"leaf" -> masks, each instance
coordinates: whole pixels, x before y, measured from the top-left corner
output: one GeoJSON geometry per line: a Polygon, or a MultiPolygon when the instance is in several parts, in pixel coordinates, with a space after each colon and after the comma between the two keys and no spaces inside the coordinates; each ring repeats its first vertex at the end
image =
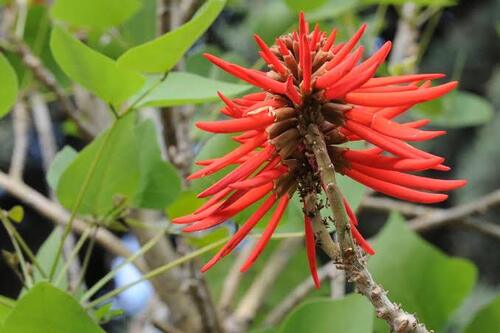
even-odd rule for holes
{"type": "Polygon", "coordinates": [[[477,313],[475,317],[467,326],[464,331],[464,333],[497,332],[500,327],[500,296],[497,296],[492,302],[485,306],[477,313]]]}
{"type": "Polygon", "coordinates": [[[5,320],[15,306],[15,301],[9,298],[0,295],[0,333],[2,330],[2,326],[5,320]]]}
{"type": "Polygon", "coordinates": [[[311,0],[307,1],[299,0],[284,0],[288,7],[293,10],[297,12],[303,11],[307,12],[314,9],[320,7],[325,4],[327,0],[311,0]]]}
{"type": "Polygon", "coordinates": [[[18,205],[17,205],[13,207],[8,211],[8,217],[13,221],[18,223],[22,222],[22,221],[24,217],[24,210],[22,206],[18,205]]]}
{"type": "Polygon", "coordinates": [[[124,23],[121,29],[123,38],[135,46],[135,45],[143,43],[155,38],[157,29],[157,0],[141,0],[141,6],[140,10],[136,12],[134,16],[124,23]]]}
{"type": "Polygon", "coordinates": [[[184,191],[177,197],[175,201],[171,202],[166,209],[167,216],[171,219],[190,214],[199,207],[200,207],[204,200],[198,199],[196,193],[192,191],[184,191]]]}
{"type": "Polygon", "coordinates": [[[62,174],[69,166],[74,160],[78,154],[73,148],[69,146],[65,146],[62,150],[58,152],[51,164],[47,174],[47,181],[49,185],[53,190],[57,189],[60,178],[62,174]]]}
{"type": "Polygon", "coordinates": [[[59,289],[52,286],[48,283],[44,282],[40,282],[28,291],[17,303],[15,307],[6,319],[4,324],[3,331],[11,333],[37,333],[41,332],[62,333],[72,332],[73,333],[105,333],[88,315],[73,297],[59,289]]]}
{"type": "MultiPolygon", "coordinates": [[[[457,0],[414,0],[412,2],[418,5],[427,6],[443,7],[448,6],[453,6],[457,4],[457,0]]],[[[364,4],[391,5],[402,5],[408,1],[402,0],[362,0],[363,5],[364,4]]]]}
{"type": "Polygon", "coordinates": [[[481,96],[471,93],[463,91],[457,91],[445,96],[439,100],[435,100],[416,106],[413,115],[419,117],[431,118],[433,125],[436,125],[451,128],[455,128],[471,126],[476,126],[484,124],[491,120],[494,112],[493,108],[490,102],[481,96]]]}
{"type": "Polygon", "coordinates": [[[371,305],[366,299],[359,295],[352,294],[338,300],[334,300],[326,298],[307,302],[300,305],[289,314],[285,319],[279,330],[280,333],[302,333],[306,332],[323,333],[371,333],[373,329],[373,311],[371,305]]]}
{"type": "Polygon", "coordinates": [[[177,29],[167,33],[160,37],[149,42],[140,45],[129,50],[118,59],[118,65],[143,72],[156,73],[163,73],[167,72],[176,65],[179,60],[208,28],[217,17],[224,7],[226,0],[209,0],[200,8],[192,19],[177,29]]]}
{"type": "Polygon", "coordinates": [[[139,90],[145,82],[143,77],[139,74],[117,66],[116,62],[109,58],[95,51],[84,44],[59,27],[55,27],[52,32],[50,46],[55,59],[66,75],[89,90],[100,98],[109,103],[116,104],[125,100],[139,90]]]}
{"type": "Polygon", "coordinates": [[[163,209],[177,198],[181,190],[181,180],[175,168],[169,163],[162,160],[161,153],[157,140],[156,128],[151,120],[146,120],[139,124],[136,129],[137,145],[139,148],[138,155],[140,174],[139,188],[136,192],[134,200],[134,204],[139,207],[155,209],[163,209]]]}
{"type": "Polygon", "coordinates": [[[61,20],[73,26],[100,29],[118,25],[130,18],[141,6],[140,2],[136,0],[87,0],[83,1],[79,0],[55,0],[51,9],[51,14],[53,18],[61,20]]]}
{"type": "MultiPolygon", "coordinates": [[[[43,269],[45,273],[49,274],[58,250],[62,238],[63,232],[61,227],[55,227],[49,236],[45,240],[38,250],[36,257],[37,261],[43,269]]],[[[65,260],[63,255],[61,254],[58,261],[54,276],[58,276],[59,273],[63,268],[65,260]]],[[[35,265],[33,274],[34,282],[39,282],[45,280],[35,265]]],[[[62,281],[59,286],[62,289],[66,289],[68,285],[68,280],[66,276],[62,281]]]]}
{"type": "MultiPolygon", "coordinates": [[[[219,100],[217,93],[219,91],[230,98],[241,94],[251,88],[247,85],[230,83],[205,78],[194,74],[181,72],[171,72],[167,78],[154,89],[151,92],[141,103],[142,106],[173,106],[187,104],[199,104],[219,100]]],[[[147,86],[151,86],[154,82],[158,82],[160,76],[155,76],[150,78],[149,82],[146,86],[144,90],[148,90],[147,86]]]]}
{"type": "MultiPolygon", "coordinates": [[[[376,280],[388,290],[392,301],[400,303],[405,310],[416,314],[421,321],[430,329],[438,330],[442,328],[453,313],[472,289],[475,283],[477,273],[475,268],[468,260],[456,258],[450,258],[420,238],[414,233],[408,229],[400,215],[393,214],[373,244],[376,254],[369,260],[369,268],[376,280]]],[[[377,321],[378,332],[386,332],[387,328],[385,322],[377,321]]]]}
{"type": "Polygon", "coordinates": [[[343,0],[329,0],[326,4],[318,8],[313,10],[306,14],[306,19],[310,21],[319,21],[339,17],[339,16],[352,11],[360,6],[361,0],[341,1],[343,0]]]}
{"type": "Polygon", "coordinates": [[[115,206],[115,198],[119,196],[128,200],[129,204],[135,207],[163,209],[180,194],[180,180],[174,168],[169,164],[162,160],[155,128],[151,121],[144,121],[135,126],[135,118],[134,113],[118,120],[113,126],[98,137],[81,152],[77,156],[64,171],[57,185],[56,194],[63,206],[71,210],[75,208],[81,190],[87,182],[78,213],[87,214],[103,215],[115,206]]]}
{"type": "Polygon", "coordinates": [[[2,53],[0,53],[0,80],[1,84],[0,95],[0,119],[7,114],[16,101],[18,89],[18,82],[16,73],[8,61],[2,53]]]}
{"type": "Polygon", "coordinates": [[[58,184],[56,194],[62,205],[68,209],[73,210],[78,202],[81,190],[85,189],[78,212],[82,214],[91,214],[101,215],[113,208],[113,199],[115,195],[120,195],[130,199],[134,197],[136,189],[138,188],[140,176],[138,154],[134,132],[134,119],[133,114],[119,120],[109,129],[100,135],[82,151],[63,173],[58,184]],[[88,183],[85,187],[86,179],[88,183]]]}

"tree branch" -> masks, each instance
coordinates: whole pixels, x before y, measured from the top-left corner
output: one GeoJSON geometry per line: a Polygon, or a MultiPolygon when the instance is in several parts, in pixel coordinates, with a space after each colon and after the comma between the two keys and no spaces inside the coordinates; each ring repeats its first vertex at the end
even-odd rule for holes
{"type": "MultiPolygon", "coordinates": [[[[322,184],[327,194],[336,226],[338,241],[340,245],[342,258],[342,268],[345,270],[347,278],[356,283],[359,292],[369,299],[376,311],[376,315],[387,322],[392,331],[399,333],[415,332],[416,333],[431,333],[423,324],[418,322],[415,316],[406,312],[399,306],[391,301],[387,296],[387,292],[379,285],[374,280],[367,268],[365,259],[359,254],[353,240],[350,230],[350,224],[342,202],[342,195],[336,184],[335,173],[334,167],[328,155],[324,140],[318,127],[314,124],[310,124],[308,128],[308,132],[306,136],[306,143],[313,152],[317,162],[322,184]]],[[[321,248],[326,248],[331,247],[334,242],[331,238],[328,244],[321,244],[321,248]]],[[[316,205],[313,207],[308,205],[305,210],[310,211],[315,209],[316,205]]],[[[322,228],[326,229],[325,225],[321,224],[322,228]]],[[[315,215],[319,215],[318,211],[315,215]]]]}
{"type": "Polygon", "coordinates": [[[20,39],[14,36],[10,36],[9,41],[12,45],[12,51],[19,56],[24,65],[32,72],[35,78],[54,94],[69,117],[77,124],[81,131],[86,137],[91,138],[93,137],[93,129],[79,117],[78,117],[76,108],[70,99],[66,95],[64,91],[57,82],[53,74],[44,66],[42,62],[32,51],[29,46],[20,39]]]}
{"type": "MultiPolygon", "coordinates": [[[[59,205],[51,201],[21,181],[12,178],[0,171],[0,187],[9,193],[37,211],[46,218],[60,225],[65,226],[69,219],[70,214],[59,205]]],[[[134,254],[124,246],[119,239],[110,232],[101,228],[96,234],[96,239],[99,244],[111,253],[126,258],[134,254]]],[[[73,226],[73,230],[80,234],[88,228],[88,224],[84,220],[75,219],[73,226]]],[[[149,271],[142,258],[133,262],[136,267],[143,272],[149,271]]]]}
{"type": "Polygon", "coordinates": [[[254,280],[249,289],[239,303],[233,315],[228,318],[225,323],[227,332],[234,333],[246,332],[252,321],[255,317],[257,312],[265,300],[266,295],[289,261],[295,252],[299,249],[302,244],[303,240],[298,238],[292,238],[283,240],[276,250],[273,251],[272,255],[268,259],[265,266],[254,280]]]}
{"type": "Polygon", "coordinates": [[[10,176],[16,179],[22,179],[28,151],[29,137],[29,127],[30,121],[28,112],[26,108],[26,105],[22,99],[15,104],[13,112],[13,118],[14,142],[11,163],[9,172],[10,176]]]}
{"type": "MultiPolygon", "coordinates": [[[[315,287],[313,280],[309,277],[302,282],[277,306],[271,311],[264,321],[264,326],[269,327],[278,325],[285,316],[309,294],[315,287]]],[[[332,276],[336,276],[342,273],[330,262],[318,268],[318,277],[321,282],[332,276]]]]}

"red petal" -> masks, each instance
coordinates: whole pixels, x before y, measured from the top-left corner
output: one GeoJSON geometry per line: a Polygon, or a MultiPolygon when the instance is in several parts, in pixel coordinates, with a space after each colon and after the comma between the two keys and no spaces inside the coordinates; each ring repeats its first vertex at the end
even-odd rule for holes
{"type": "Polygon", "coordinates": [[[445,84],[429,88],[412,91],[388,93],[350,93],[345,96],[345,101],[349,103],[368,106],[381,107],[397,106],[425,102],[439,97],[447,93],[456,88],[458,82],[454,81],[445,84]]]}
{"type": "Polygon", "coordinates": [[[336,28],[333,28],[327,40],[322,48],[322,50],[326,52],[330,50],[334,43],[336,38],[337,30],[336,28]]]}
{"type": "Polygon", "coordinates": [[[198,197],[201,198],[213,195],[225,188],[232,183],[248,176],[261,166],[274,152],[274,146],[267,146],[264,150],[256,154],[254,158],[248,160],[235,169],[211,186],[199,194],[198,197]]]}
{"type": "Polygon", "coordinates": [[[283,76],[286,76],[288,72],[287,70],[272,51],[269,48],[263,40],[256,34],[254,34],[254,38],[264,54],[265,54],[269,64],[272,65],[274,70],[279,73],[283,76]]]}
{"type": "Polygon", "coordinates": [[[391,157],[371,153],[364,151],[348,150],[343,153],[343,157],[348,161],[383,169],[403,171],[422,171],[438,165],[444,161],[444,158],[423,159],[410,158],[412,159],[391,157]]]}
{"type": "Polygon", "coordinates": [[[425,80],[429,80],[442,78],[446,75],[437,73],[435,74],[416,74],[396,76],[385,77],[375,78],[370,79],[363,87],[364,88],[378,87],[395,84],[406,83],[420,81],[425,80]]]}
{"type": "Polygon", "coordinates": [[[464,186],[467,182],[464,180],[450,180],[436,179],[425,177],[389,170],[385,170],[362,165],[356,163],[352,163],[352,168],[362,173],[381,180],[391,183],[415,189],[430,191],[447,191],[456,189],[464,186]]]}
{"type": "Polygon", "coordinates": [[[223,257],[230,253],[244,238],[262,218],[270,209],[274,204],[277,198],[273,193],[252,215],[234,235],[224,247],[207,263],[201,268],[201,271],[204,272],[211,268],[211,267],[223,257]]]}
{"type": "Polygon", "coordinates": [[[232,151],[226,155],[220,158],[215,162],[204,168],[195,172],[186,178],[190,180],[206,176],[216,172],[247,154],[264,143],[267,139],[267,133],[262,133],[262,134],[245,143],[232,151]]]}
{"type": "Polygon", "coordinates": [[[265,247],[269,241],[278,225],[285,210],[288,204],[289,200],[288,195],[284,195],[280,200],[277,207],[264,231],[261,237],[255,246],[250,255],[240,269],[241,273],[247,271],[253,264],[262,252],[265,247]]]}
{"type": "Polygon", "coordinates": [[[331,61],[329,65],[330,67],[331,68],[335,66],[341,62],[354,47],[358,42],[362,36],[368,25],[364,24],[358,29],[358,30],[351,38],[348,42],[346,42],[334,57],[331,61]]]}
{"type": "Polygon", "coordinates": [[[447,199],[448,196],[446,194],[422,192],[386,182],[363,174],[353,169],[346,169],[344,171],[347,176],[377,191],[393,197],[412,202],[421,203],[434,203],[441,202],[447,199]]]}
{"type": "Polygon", "coordinates": [[[305,216],[304,222],[305,230],[305,242],[307,255],[311,276],[314,282],[316,288],[319,289],[320,287],[320,280],[317,273],[316,250],[316,246],[314,238],[314,234],[312,226],[312,222],[309,217],[305,216]]]}

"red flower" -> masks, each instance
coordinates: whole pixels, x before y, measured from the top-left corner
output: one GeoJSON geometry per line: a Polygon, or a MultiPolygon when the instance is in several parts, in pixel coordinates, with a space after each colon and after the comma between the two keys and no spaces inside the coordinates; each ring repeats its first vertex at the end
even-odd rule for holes
{"type": "MultiPolygon", "coordinates": [[[[263,90],[232,101],[219,93],[226,106],[220,111],[232,119],[220,121],[196,123],[199,128],[212,133],[242,133],[233,137],[241,145],[224,157],[198,162],[203,168],[193,173],[189,180],[213,174],[230,165],[237,165],[235,169],[201,193],[198,197],[211,197],[206,203],[192,214],[175,219],[175,223],[192,223],[183,230],[189,232],[208,229],[222,223],[256,202],[265,198],[262,204],[234,235],[231,240],[201,269],[207,270],[236,247],[268,211],[276,207],[261,237],[241,270],[246,271],[258,257],[275,231],[291,197],[301,185],[304,177],[314,175],[317,167],[307,153],[304,143],[304,124],[315,121],[324,135],[335,170],[375,190],[396,198],[419,203],[436,203],[446,199],[448,195],[437,192],[452,190],[465,185],[466,181],[433,179],[406,173],[431,169],[446,171],[450,168],[442,164],[444,159],[409,145],[407,141],[424,141],[443,135],[445,131],[426,131],[419,129],[429,122],[424,120],[400,124],[392,120],[416,104],[440,97],[457,87],[456,81],[432,87],[429,80],[443,78],[443,74],[421,74],[374,78],[375,73],[390,51],[392,43],[388,42],[362,63],[363,46],[355,47],[367,26],[363,25],[351,39],[344,43],[335,44],[336,29],[328,36],[316,26],[311,33],[302,13],[298,31],[279,37],[275,45],[268,47],[259,36],[255,36],[262,57],[268,65],[269,71],[265,72],[243,68],[206,53],[206,58],[227,72],[263,90]],[[340,146],[344,142],[362,140],[372,144],[374,149],[353,150],[340,146]],[[315,118],[305,111],[305,106],[316,111],[315,118]]],[[[319,285],[316,269],[314,236],[310,219],[305,217],[305,239],[311,271],[315,282],[319,285]]],[[[365,252],[373,255],[373,250],[356,229],[357,219],[344,198],[344,204],[351,221],[353,237],[365,252]]]]}

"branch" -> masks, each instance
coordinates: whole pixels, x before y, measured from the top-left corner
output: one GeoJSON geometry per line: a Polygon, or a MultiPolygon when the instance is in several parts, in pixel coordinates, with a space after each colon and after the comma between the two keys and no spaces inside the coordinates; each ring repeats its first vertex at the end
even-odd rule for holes
{"type": "MultiPolygon", "coordinates": [[[[21,181],[12,178],[0,171],[0,187],[38,212],[43,216],[59,225],[65,226],[69,219],[70,214],[59,205],[51,201],[21,181]]],[[[104,229],[100,229],[96,234],[96,240],[100,245],[111,253],[126,258],[132,255],[132,252],[125,247],[118,238],[108,231],[104,229]]],[[[73,230],[80,234],[84,232],[89,227],[85,221],[76,219],[73,225],[73,230]]],[[[148,272],[147,265],[141,260],[135,260],[134,265],[143,272],[148,272]]]]}
{"type": "MultiPolygon", "coordinates": [[[[334,167],[328,155],[324,140],[318,127],[314,124],[310,124],[308,128],[308,132],[306,136],[306,142],[315,155],[322,184],[329,200],[337,231],[338,241],[340,245],[342,258],[342,267],[345,271],[348,278],[355,283],[359,292],[369,299],[376,311],[377,317],[385,320],[393,331],[397,333],[405,333],[409,332],[422,333],[431,333],[423,324],[418,322],[415,316],[406,312],[388,298],[387,293],[382,287],[376,283],[367,268],[365,259],[360,256],[354,244],[350,230],[350,224],[342,202],[342,195],[336,184],[335,173],[334,167]]],[[[328,244],[321,244],[321,247],[327,249],[335,243],[331,238],[328,244]]],[[[316,205],[312,206],[310,202],[307,202],[306,210],[310,212],[316,208],[316,205]]],[[[320,226],[326,230],[326,226],[322,224],[320,226]]],[[[317,211],[315,215],[320,215],[317,211]]]]}
{"type": "MultiPolygon", "coordinates": [[[[200,317],[197,312],[195,305],[182,287],[183,273],[179,268],[176,268],[165,272],[151,279],[159,298],[165,303],[170,310],[170,320],[173,326],[187,332],[201,332],[201,326],[200,317]]],[[[155,269],[175,260],[177,255],[168,238],[162,237],[144,256],[144,258],[151,269],[155,269]]],[[[145,228],[135,228],[133,231],[137,237],[140,244],[144,244],[154,237],[156,232],[145,228]]],[[[139,210],[140,220],[146,223],[157,219],[159,214],[152,211],[139,210]]]]}
{"type": "Polygon", "coordinates": [[[250,254],[255,243],[254,238],[250,238],[243,244],[241,249],[237,255],[234,263],[231,268],[227,274],[223,284],[224,288],[222,288],[221,294],[219,302],[219,309],[223,318],[230,312],[232,303],[239,289],[238,290],[243,275],[244,274],[240,272],[240,268],[250,254]]]}
{"type": "Polygon", "coordinates": [[[93,129],[79,117],[78,117],[76,108],[71,101],[66,95],[64,91],[57,82],[53,74],[44,66],[42,62],[32,51],[29,46],[20,39],[14,36],[10,36],[9,41],[12,45],[12,51],[19,56],[24,65],[32,72],[35,78],[54,94],[69,117],[77,124],[84,135],[89,138],[93,138],[93,129]]]}
{"type": "Polygon", "coordinates": [[[299,249],[302,244],[302,239],[296,238],[290,238],[283,241],[268,259],[264,268],[258,275],[253,282],[251,286],[239,303],[233,315],[228,318],[225,323],[226,329],[229,333],[233,333],[246,332],[252,321],[255,317],[257,312],[263,303],[267,294],[295,252],[299,249]]]}
{"type": "Polygon", "coordinates": [[[490,208],[500,204],[500,190],[496,190],[474,201],[454,207],[446,209],[428,207],[399,201],[387,198],[366,197],[361,204],[361,208],[366,208],[383,211],[395,211],[408,216],[417,216],[408,222],[410,228],[419,232],[424,232],[456,222],[460,225],[477,231],[493,238],[499,239],[500,231],[500,226],[493,223],[483,221],[481,222],[474,222],[470,220],[470,217],[476,214],[484,212],[490,208]]]}
{"type": "MultiPolygon", "coordinates": [[[[54,131],[48,107],[41,95],[37,92],[34,92],[30,97],[30,102],[33,121],[36,129],[42,157],[44,171],[47,173],[56,154],[57,148],[56,140],[54,136],[54,131]]],[[[68,270],[68,282],[71,290],[75,290],[78,283],[81,270],[79,258],[75,258],[71,263],[68,270]]],[[[64,245],[64,257],[68,258],[75,245],[75,240],[73,235],[69,235],[64,245]]],[[[49,187],[50,198],[54,201],[56,201],[55,195],[52,189],[49,187]]]]}
{"type": "MultiPolygon", "coordinates": [[[[285,316],[297,305],[315,288],[313,280],[309,277],[302,282],[278,305],[269,313],[264,322],[264,327],[270,327],[278,325],[285,316]]],[[[329,262],[318,269],[318,276],[320,281],[324,281],[331,276],[335,277],[341,273],[331,262],[329,262]]]]}
{"type": "Polygon", "coordinates": [[[30,119],[24,101],[20,100],[15,104],[13,112],[13,118],[14,142],[11,163],[9,172],[10,176],[16,179],[22,179],[26,160],[26,156],[28,152],[29,136],[29,129],[30,119]]]}

